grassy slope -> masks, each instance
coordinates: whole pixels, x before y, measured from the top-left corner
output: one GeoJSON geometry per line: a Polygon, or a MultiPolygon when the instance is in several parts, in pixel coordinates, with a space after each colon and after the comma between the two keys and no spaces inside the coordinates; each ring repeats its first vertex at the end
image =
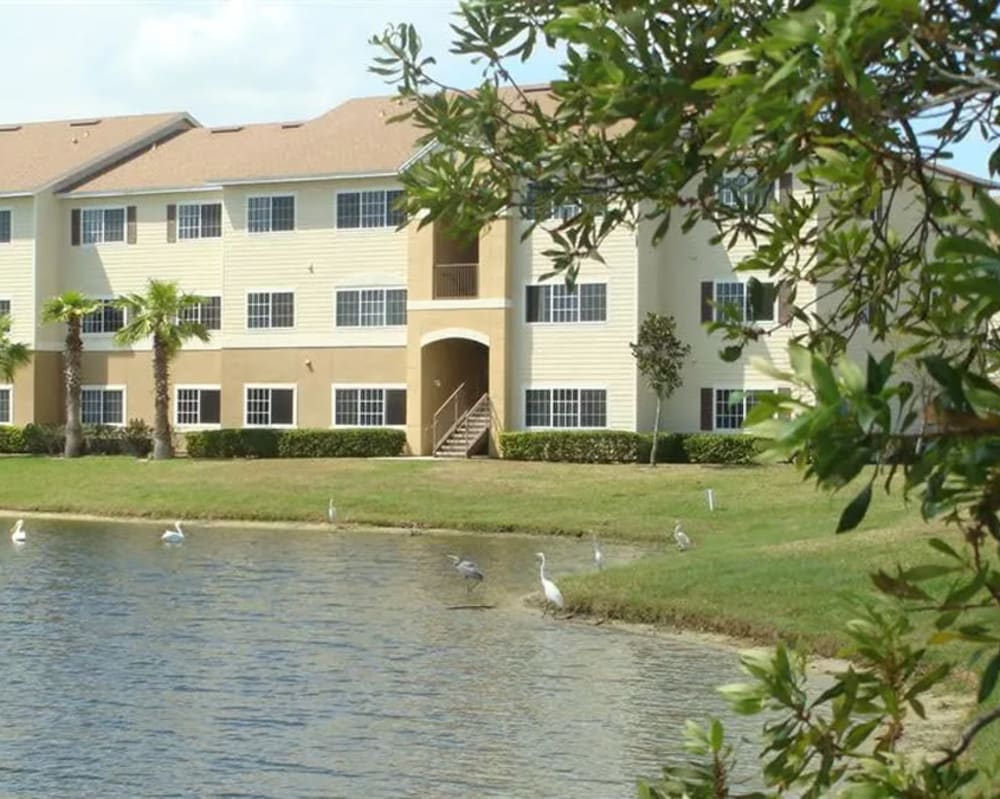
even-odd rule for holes
{"type": "MultiPolygon", "coordinates": [[[[328,497],[334,497],[342,521],[360,524],[399,525],[408,523],[454,529],[578,534],[592,529],[603,537],[646,544],[662,553],[597,574],[560,580],[569,605],[574,609],[636,621],[669,622],[770,641],[780,637],[797,639],[819,652],[833,653],[844,640],[840,630],[848,608],[843,592],[868,588],[867,573],[880,566],[936,559],[924,540],[943,530],[923,524],[916,509],[878,492],[862,529],[845,537],[832,534],[840,512],[850,497],[821,495],[788,466],[741,468],[674,466],[657,467],[568,465],[479,461],[472,462],[308,460],[145,463],[125,458],[92,458],[75,461],[35,458],[0,458],[0,507],[99,514],[189,518],[324,521],[328,497]],[[685,554],[675,552],[667,537],[677,516],[697,545],[685,554]],[[714,487],[719,509],[709,514],[703,493],[706,487],[714,487]]],[[[1000,749],[1000,734],[990,736],[988,745],[1000,749]]]]}

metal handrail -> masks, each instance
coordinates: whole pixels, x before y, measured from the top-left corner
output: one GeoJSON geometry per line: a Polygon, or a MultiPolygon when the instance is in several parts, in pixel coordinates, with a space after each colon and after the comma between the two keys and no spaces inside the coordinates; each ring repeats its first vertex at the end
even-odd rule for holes
{"type": "Polygon", "coordinates": [[[470,428],[468,420],[483,407],[489,407],[489,397],[488,393],[483,393],[475,403],[461,414],[455,423],[435,444],[433,451],[435,455],[442,444],[455,434],[460,432],[460,436],[466,455],[480,441],[482,437],[491,427],[491,418],[481,430],[474,431],[470,428]]]}
{"type": "Polygon", "coordinates": [[[466,388],[466,383],[462,382],[442,404],[434,414],[432,429],[433,445],[432,452],[436,452],[439,447],[457,426],[463,415],[459,409],[461,396],[466,388]],[[447,424],[447,428],[441,437],[438,433],[439,425],[447,424]]]}

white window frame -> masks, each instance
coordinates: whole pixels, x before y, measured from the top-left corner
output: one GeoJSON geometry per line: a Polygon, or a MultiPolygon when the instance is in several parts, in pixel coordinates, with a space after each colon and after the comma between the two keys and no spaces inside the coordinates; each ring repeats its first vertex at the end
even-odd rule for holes
{"type": "Polygon", "coordinates": [[[243,383],[243,407],[242,426],[246,428],[263,429],[293,429],[297,427],[298,420],[297,416],[297,384],[293,383],[243,383]],[[249,403],[248,393],[251,389],[282,390],[292,390],[292,420],[290,424],[285,423],[277,424],[249,424],[248,419],[249,403]]]}
{"type": "Polygon", "coordinates": [[[128,240],[128,212],[126,206],[82,206],[80,210],[80,246],[115,245],[125,245],[128,240]],[[104,214],[109,211],[120,211],[123,213],[123,234],[121,240],[108,241],[105,237],[105,223],[104,214]],[[84,235],[85,226],[84,223],[84,217],[87,212],[99,212],[102,214],[101,223],[101,238],[97,241],[84,241],[84,235]]]}
{"type": "Polygon", "coordinates": [[[555,320],[555,289],[560,286],[564,287],[564,283],[556,282],[533,282],[525,284],[524,299],[525,306],[523,317],[527,325],[552,326],[570,325],[603,326],[608,323],[610,304],[610,288],[609,281],[591,280],[587,281],[577,282],[575,292],[563,296],[575,298],[575,319],[563,320],[555,320]],[[581,302],[582,298],[581,287],[585,285],[603,285],[605,289],[605,315],[603,320],[581,320],[581,302]],[[549,301],[549,320],[527,321],[528,309],[528,288],[538,287],[542,289],[541,295],[543,300],[548,293],[549,301]],[[547,293],[543,290],[547,287],[552,287],[552,291],[547,293]]]}
{"type": "MultiPolygon", "coordinates": [[[[219,328],[205,328],[211,333],[221,333],[222,329],[224,314],[224,303],[221,291],[215,293],[193,292],[198,296],[208,299],[219,298],[219,328]]],[[[198,309],[198,318],[196,321],[200,324],[204,324],[202,317],[202,304],[200,303],[196,306],[192,306],[198,309]]]]}
{"type": "MultiPolygon", "coordinates": [[[[81,336],[92,337],[89,340],[111,339],[117,331],[85,331],[83,328],[83,317],[80,321],[81,327],[81,336]]],[[[115,297],[111,296],[103,296],[101,297],[92,297],[91,299],[104,303],[114,303],[115,297]]],[[[128,322],[128,310],[123,308],[121,310],[123,317],[123,327],[127,326],[128,322]]]]}
{"type": "Polygon", "coordinates": [[[99,425],[107,427],[124,427],[127,423],[128,419],[127,386],[123,384],[88,384],[86,385],[81,385],[81,404],[80,408],[81,416],[81,422],[84,424],[93,424],[88,422],[82,422],[82,392],[99,390],[103,392],[112,391],[121,391],[122,395],[122,421],[119,423],[107,423],[102,421],[99,425]]]}
{"type": "Polygon", "coordinates": [[[342,330],[351,330],[394,329],[405,328],[408,323],[409,315],[405,305],[406,322],[389,324],[387,320],[387,292],[392,291],[406,291],[406,301],[409,301],[408,287],[404,285],[386,285],[384,286],[349,286],[339,287],[334,290],[333,305],[333,327],[342,330]],[[381,292],[382,298],[382,306],[381,323],[376,325],[366,325],[361,323],[362,318],[360,292],[373,291],[381,292]],[[359,323],[355,325],[339,325],[337,319],[338,300],[340,293],[357,292],[359,296],[358,317],[359,323]]]}
{"type": "MultiPolygon", "coordinates": [[[[10,306],[10,310],[7,314],[13,319],[13,298],[8,295],[0,295],[0,303],[7,302],[10,306]]],[[[3,314],[2,310],[0,310],[0,316],[4,315],[3,314]]]]}
{"type": "MultiPolygon", "coordinates": [[[[777,323],[779,314],[779,300],[778,291],[775,290],[770,319],[764,320],[756,320],[752,314],[751,295],[748,280],[732,279],[717,279],[712,282],[713,321],[722,321],[727,318],[722,310],[723,306],[718,299],[719,285],[740,284],[743,288],[743,306],[741,310],[740,322],[749,323],[760,321],[768,323],[777,323]]],[[[761,285],[769,284],[774,285],[771,281],[760,281],[761,285]]]]}
{"type": "Polygon", "coordinates": [[[747,417],[746,393],[769,393],[774,392],[776,388],[762,387],[752,387],[733,385],[714,385],[712,389],[712,432],[723,434],[743,434],[745,431],[743,426],[747,417]],[[718,426],[718,399],[716,394],[720,391],[741,392],[745,395],[741,398],[742,408],[742,417],[740,425],[735,428],[718,426]]]}
{"type": "MultiPolygon", "coordinates": [[[[533,384],[522,386],[520,406],[520,411],[522,418],[522,429],[528,431],[540,431],[553,430],[557,431],[590,430],[605,430],[610,429],[609,424],[611,417],[611,395],[607,385],[588,384],[582,385],[545,383],[547,384],[533,384]],[[605,396],[605,426],[585,426],[578,424],[574,426],[555,426],[551,424],[553,415],[552,408],[553,399],[550,393],[549,408],[550,426],[528,426],[527,395],[528,391],[544,391],[550,392],[563,390],[588,391],[603,391],[605,396]]],[[[577,417],[579,422],[580,412],[580,400],[578,394],[577,405],[577,417]]]]}
{"type": "Polygon", "coordinates": [[[245,231],[248,236],[283,235],[294,234],[297,230],[299,211],[299,200],[296,192],[280,192],[276,193],[270,193],[247,195],[245,199],[245,231]],[[285,197],[293,198],[293,210],[292,227],[287,230],[273,230],[273,199],[285,197]],[[271,201],[270,205],[267,230],[251,231],[250,226],[250,203],[252,199],[262,199],[266,198],[271,201]]]}
{"type": "Polygon", "coordinates": [[[391,210],[387,195],[392,192],[406,192],[401,187],[383,188],[373,188],[338,190],[334,192],[333,209],[333,230],[340,232],[348,232],[352,233],[377,231],[382,232],[388,231],[396,232],[396,224],[388,223],[391,210]],[[375,226],[365,226],[361,224],[363,216],[363,194],[368,193],[375,193],[380,191],[383,195],[384,213],[383,224],[375,226]],[[348,194],[359,194],[358,226],[352,227],[339,227],[338,222],[338,216],[339,196],[348,194]]]}
{"type": "MultiPolygon", "coordinates": [[[[347,428],[352,429],[362,427],[372,429],[382,428],[397,429],[405,429],[406,423],[395,425],[385,424],[385,397],[384,392],[388,390],[398,390],[407,391],[407,385],[403,383],[333,383],[331,387],[330,401],[331,419],[330,428],[347,428]],[[384,393],[382,400],[383,404],[382,417],[383,421],[382,425],[337,425],[336,420],[336,394],[337,390],[380,390],[384,393]]],[[[409,396],[406,401],[409,402],[409,396]]]]}
{"type": "Polygon", "coordinates": [[[0,206],[0,214],[7,213],[9,217],[10,239],[6,241],[0,240],[0,246],[8,246],[12,244],[14,240],[14,215],[12,207],[4,206],[0,206]]]}
{"type": "Polygon", "coordinates": [[[9,418],[5,419],[0,418],[0,426],[9,426],[14,424],[14,407],[15,395],[13,383],[0,383],[0,392],[7,392],[9,396],[9,418]]]}
{"type": "Polygon", "coordinates": [[[212,239],[221,239],[223,235],[223,203],[220,201],[208,201],[204,202],[189,202],[177,203],[176,210],[176,238],[177,242],[183,242],[200,240],[205,238],[212,239]],[[203,222],[201,208],[210,205],[218,205],[220,208],[220,222],[219,235],[207,237],[203,235],[203,222]],[[181,209],[196,207],[198,210],[198,235],[194,236],[185,237],[181,235],[181,209]]]}
{"type": "MultiPolygon", "coordinates": [[[[245,291],[243,310],[244,328],[249,334],[266,334],[278,331],[287,331],[294,330],[298,321],[297,293],[294,289],[287,287],[283,288],[252,288],[245,291]],[[293,322],[291,326],[283,326],[277,327],[272,324],[265,327],[249,327],[249,294],[267,294],[272,295],[276,293],[288,293],[292,294],[293,312],[293,322]]],[[[271,307],[270,316],[273,320],[273,296],[270,301],[271,307]]]]}
{"type": "Polygon", "coordinates": [[[173,407],[173,423],[175,427],[187,430],[208,430],[221,428],[221,385],[217,384],[178,384],[174,386],[173,407]],[[202,422],[194,423],[182,423],[179,419],[179,411],[180,407],[179,394],[181,390],[214,391],[219,391],[220,395],[220,421],[217,423],[206,423],[202,422]]]}
{"type": "MultiPolygon", "coordinates": [[[[725,172],[716,184],[714,192],[719,204],[732,210],[747,209],[753,208],[745,204],[745,199],[748,188],[756,179],[756,175],[747,170],[725,172]],[[733,182],[741,177],[745,177],[749,180],[738,188],[733,189],[733,182]]],[[[780,191],[780,180],[774,180],[761,207],[765,210],[768,203],[779,199],[780,191]]]]}

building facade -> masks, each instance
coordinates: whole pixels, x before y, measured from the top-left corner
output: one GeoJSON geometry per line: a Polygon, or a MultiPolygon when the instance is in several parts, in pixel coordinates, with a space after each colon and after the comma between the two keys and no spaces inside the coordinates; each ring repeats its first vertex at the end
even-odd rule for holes
{"type": "MultiPolygon", "coordinates": [[[[440,225],[403,227],[393,207],[401,171],[420,153],[414,128],[385,121],[398,110],[389,98],[354,99],[309,122],[205,128],[184,114],[0,126],[0,311],[12,316],[14,337],[34,350],[33,363],[0,389],[0,424],[62,422],[61,355],[65,330],[40,320],[44,299],[72,289],[102,300],[143,289],[149,278],[172,280],[206,300],[192,315],[211,331],[211,342],[188,344],[172,365],[172,420],[178,432],[211,427],[327,427],[390,426],[405,428],[411,453],[433,453],[463,432],[463,450],[488,441],[493,452],[500,430],[605,428],[644,431],[652,427],[655,398],[636,369],[629,347],[649,310],[673,315],[692,352],[680,387],[665,405],[662,427],[676,431],[738,431],[753,390],[774,390],[774,380],[752,369],[749,355],[758,354],[782,365],[795,324],[777,293],[768,294],[767,307],[749,308],[748,274],[733,271],[751,244],[712,244],[708,225],[683,234],[675,229],[654,246],[650,228],[616,230],[602,249],[603,261],[583,264],[575,291],[541,277],[549,270],[544,229],[522,238],[529,222],[513,212],[470,241],[455,239],[440,225]],[[776,330],[735,363],[724,363],[704,326],[719,302],[732,303],[776,330]]],[[[112,336],[125,322],[123,312],[109,304],[84,322],[83,422],[116,425],[154,416],[149,346],[118,347],[112,336]]],[[[813,286],[801,285],[797,302],[808,302],[813,286]]]]}

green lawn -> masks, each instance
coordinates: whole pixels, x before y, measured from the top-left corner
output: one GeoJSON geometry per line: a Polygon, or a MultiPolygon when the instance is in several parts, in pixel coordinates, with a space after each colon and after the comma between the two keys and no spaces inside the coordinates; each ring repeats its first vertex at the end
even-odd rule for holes
{"type": "MultiPolygon", "coordinates": [[[[372,460],[177,461],[157,463],[105,456],[76,460],[14,457],[0,459],[0,504],[2,508],[165,518],[324,521],[328,498],[334,498],[342,522],[363,525],[415,525],[469,530],[577,534],[596,531],[603,539],[638,543],[654,553],[636,562],[614,565],[604,572],[560,579],[570,609],[628,620],[676,624],[761,640],[795,639],[817,652],[832,654],[844,643],[841,627],[848,611],[844,592],[868,589],[867,573],[881,566],[937,560],[925,539],[941,533],[955,542],[955,534],[923,523],[916,507],[878,491],[864,524],[850,535],[834,536],[837,519],[850,494],[831,496],[815,491],[792,467],[607,466],[475,461],[372,460]],[[678,517],[696,545],[689,552],[677,553],[668,537],[678,517]],[[708,512],[705,488],[713,487],[718,508],[708,512]]],[[[988,739],[1000,749],[1000,733],[988,739]]]]}

